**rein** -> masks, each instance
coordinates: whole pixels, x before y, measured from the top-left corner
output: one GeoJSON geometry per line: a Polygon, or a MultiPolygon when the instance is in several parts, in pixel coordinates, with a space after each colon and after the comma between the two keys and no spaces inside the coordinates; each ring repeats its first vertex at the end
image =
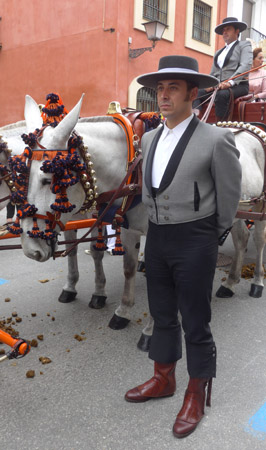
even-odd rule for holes
{"type": "MultiPolygon", "coordinates": [[[[203,121],[205,124],[208,118],[212,107],[214,103],[215,99],[218,89],[218,87],[215,87],[214,90],[213,94],[211,95],[210,100],[206,110],[202,118],[201,119],[202,123],[203,121]]],[[[209,98],[206,100],[207,102],[209,99],[209,98]]],[[[204,101],[202,104],[205,103],[204,101]]]]}

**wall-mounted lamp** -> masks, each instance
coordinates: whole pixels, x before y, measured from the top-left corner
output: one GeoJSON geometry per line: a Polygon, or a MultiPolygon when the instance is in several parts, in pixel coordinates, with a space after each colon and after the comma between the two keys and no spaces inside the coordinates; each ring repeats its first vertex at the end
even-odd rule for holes
{"type": "MultiPolygon", "coordinates": [[[[141,24],[145,27],[146,36],[147,34],[147,39],[153,42],[152,46],[143,48],[133,49],[129,48],[129,57],[132,58],[136,58],[142,54],[147,51],[151,51],[153,50],[155,46],[157,41],[161,40],[166,27],[166,25],[159,21],[155,20],[156,21],[152,21],[141,24]]],[[[129,40],[129,47],[131,43],[129,40]]]]}

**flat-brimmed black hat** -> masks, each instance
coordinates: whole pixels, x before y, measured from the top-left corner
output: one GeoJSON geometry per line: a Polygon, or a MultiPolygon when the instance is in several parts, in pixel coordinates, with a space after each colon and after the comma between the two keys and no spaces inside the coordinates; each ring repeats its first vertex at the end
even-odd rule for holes
{"type": "Polygon", "coordinates": [[[223,28],[230,25],[236,27],[234,28],[238,28],[240,32],[244,31],[247,27],[247,23],[239,21],[238,20],[237,18],[233,17],[228,17],[224,19],[223,20],[222,24],[219,24],[215,29],[215,33],[222,35],[223,33],[223,28]]]}
{"type": "Polygon", "coordinates": [[[140,76],[137,79],[138,82],[145,87],[156,88],[159,81],[166,80],[179,79],[189,81],[193,83],[200,88],[204,88],[216,86],[219,82],[218,79],[210,75],[204,74],[199,73],[198,68],[198,63],[196,59],[189,57],[185,56],[173,55],[162,57],[159,61],[159,66],[157,72],[148,73],[140,76]]]}

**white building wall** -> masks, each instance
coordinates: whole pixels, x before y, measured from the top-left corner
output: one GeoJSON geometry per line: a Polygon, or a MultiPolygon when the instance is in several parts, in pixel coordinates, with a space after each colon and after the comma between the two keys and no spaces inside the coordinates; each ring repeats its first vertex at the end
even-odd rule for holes
{"type": "Polygon", "coordinates": [[[228,0],[227,15],[229,17],[235,17],[239,20],[241,21],[242,17],[243,5],[243,0],[228,0]]]}
{"type": "Polygon", "coordinates": [[[255,0],[253,5],[252,24],[252,28],[254,28],[259,31],[265,35],[266,35],[266,25],[265,27],[266,21],[266,0],[255,0]]]}
{"type": "MultiPolygon", "coordinates": [[[[252,5],[252,10],[251,27],[255,29],[265,35],[266,35],[266,0],[251,0],[250,2],[252,5]]],[[[228,0],[227,17],[236,17],[240,21],[243,17],[244,0],[228,0]]]]}

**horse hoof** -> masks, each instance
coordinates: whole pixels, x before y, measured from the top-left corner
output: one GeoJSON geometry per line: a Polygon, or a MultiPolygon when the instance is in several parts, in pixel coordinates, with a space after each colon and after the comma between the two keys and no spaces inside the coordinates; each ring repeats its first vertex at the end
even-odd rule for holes
{"type": "Polygon", "coordinates": [[[145,335],[143,332],[137,344],[138,349],[139,349],[144,352],[148,352],[150,347],[151,340],[151,336],[145,335]]]}
{"type": "Polygon", "coordinates": [[[145,272],[145,262],[143,261],[139,261],[138,264],[137,268],[137,272],[145,272]]]}
{"type": "Polygon", "coordinates": [[[263,287],[263,286],[252,284],[251,283],[251,288],[249,294],[250,296],[254,298],[258,298],[262,297],[263,287]]]}
{"type": "Polygon", "coordinates": [[[222,285],[221,285],[219,289],[218,289],[216,293],[216,297],[221,298],[231,298],[234,294],[234,292],[230,289],[222,285]]]}
{"type": "Polygon", "coordinates": [[[101,309],[105,306],[107,297],[105,296],[101,296],[93,294],[90,302],[88,306],[93,309],[101,309]]]}
{"type": "Polygon", "coordinates": [[[123,329],[127,326],[130,321],[131,320],[121,317],[120,317],[115,314],[114,314],[110,321],[108,325],[111,329],[115,330],[119,330],[123,329]]]}
{"type": "Polygon", "coordinates": [[[59,295],[58,301],[62,303],[69,303],[75,300],[76,296],[77,293],[72,292],[64,290],[63,290],[60,296],[59,295]]]}

